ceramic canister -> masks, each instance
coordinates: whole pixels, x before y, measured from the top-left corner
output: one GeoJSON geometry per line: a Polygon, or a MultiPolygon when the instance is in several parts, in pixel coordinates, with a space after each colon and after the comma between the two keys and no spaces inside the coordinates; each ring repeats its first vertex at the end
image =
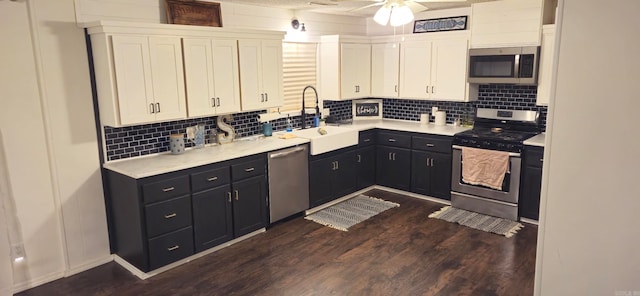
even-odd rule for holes
{"type": "Polygon", "coordinates": [[[172,154],[180,154],[184,152],[185,150],[184,135],[182,134],[171,134],[170,137],[170,150],[172,154]]]}
{"type": "Polygon", "coordinates": [[[437,111],[435,114],[435,125],[442,126],[444,126],[446,123],[446,112],[444,111],[437,111]]]}

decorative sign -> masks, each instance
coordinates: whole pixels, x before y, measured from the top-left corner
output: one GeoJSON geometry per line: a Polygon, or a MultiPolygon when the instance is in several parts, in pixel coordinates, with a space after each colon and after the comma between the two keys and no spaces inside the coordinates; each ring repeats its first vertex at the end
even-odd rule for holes
{"type": "Polygon", "coordinates": [[[222,27],[222,23],[220,7],[219,3],[199,1],[173,0],[165,0],[167,17],[168,24],[173,24],[194,25],[203,26],[222,27]]]}
{"type": "Polygon", "coordinates": [[[414,22],[414,26],[413,33],[419,33],[436,32],[443,31],[466,30],[467,16],[459,16],[457,17],[439,18],[435,19],[417,20],[414,22]]]}
{"type": "Polygon", "coordinates": [[[382,100],[372,100],[368,99],[366,100],[354,100],[352,103],[352,115],[354,120],[367,119],[382,119],[382,100]]]}

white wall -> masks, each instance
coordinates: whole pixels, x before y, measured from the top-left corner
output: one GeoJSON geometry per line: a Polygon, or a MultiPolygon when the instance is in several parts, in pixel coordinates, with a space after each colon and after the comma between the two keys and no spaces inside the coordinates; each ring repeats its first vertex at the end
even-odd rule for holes
{"type": "Polygon", "coordinates": [[[637,121],[640,105],[638,86],[640,79],[640,60],[638,56],[640,41],[638,37],[640,1],[634,0],[602,1],[592,0],[561,0],[562,11],[556,94],[550,105],[550,119],[543,184],[543,194],[539,235],[536,277],[536,295],[640,295],[640,221],[640,185],[638,181],[640,164],[640,141],[637,121]]]}
{"type": "Polygon", "coordinates": [[[10,183],[13,193],[26,251],[26,260],[14,267],[14,290],[22,290],[112,260],[109,253],[102,187],[99,171],[98,148],[94,125],[88,69],[83,31],[75,26],[73,0],[31,0],[27,1],[0,1],[0,33],[5,41],[1,47],[0,90],[3,106],[0,110],[0,128],[3,134],[10,183]]]}

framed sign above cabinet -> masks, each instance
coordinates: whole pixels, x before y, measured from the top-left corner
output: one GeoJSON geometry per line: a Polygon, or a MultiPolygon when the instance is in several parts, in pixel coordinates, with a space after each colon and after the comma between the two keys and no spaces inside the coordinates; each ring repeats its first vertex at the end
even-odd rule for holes
{"type": "Polygon", "coordinates": [[[382,100],[376,99],[367,99],[363,100],[352,100],[352,116],[353,120],[378,120],[383,118],[382,105],[382,100]]]}
{"type": "Polygon", "coordinates": [[[174,0],[165,0],[165,4],[167,17],[167,22],[170,24],[194,25],[203,26],[222,27],[222,22],[220,4],[213,2],[196,1],[174,0]]]}

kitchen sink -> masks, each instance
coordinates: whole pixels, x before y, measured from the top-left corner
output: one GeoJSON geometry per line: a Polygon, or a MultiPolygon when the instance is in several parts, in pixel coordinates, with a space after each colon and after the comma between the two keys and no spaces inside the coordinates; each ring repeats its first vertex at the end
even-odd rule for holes
{"type": "Polygon", "coordinates": [[[325,126],[320,128],[316,127],[298,130],[294,130],[292,133],[298,137],[308,139],[310,140],[310,155],[316,155],[347,147],[358,144],[359,134],[358,130],[346,127],[338,126],[325,126]],[[322,128],[327,132],[323,135],[318,130],[322,128]]]}

